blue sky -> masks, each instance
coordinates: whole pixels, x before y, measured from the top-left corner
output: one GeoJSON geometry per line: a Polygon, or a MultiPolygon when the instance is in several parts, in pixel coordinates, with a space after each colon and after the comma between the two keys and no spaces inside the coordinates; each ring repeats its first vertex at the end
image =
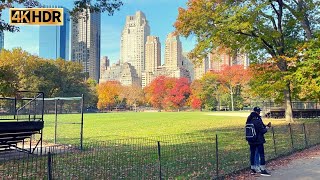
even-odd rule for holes
{"type": "MultiPolygon", "coordinates": [[[[164,54],[164,45],[167,34],[175,30],[173,26],[174,23],[178,14],[178,8],[181,7],[185,8],[187,0],[123,0],[124,4],[121,8],[121,10],[116,12],[113,16],[108,16],[107,13],[102,14],[101,19],[101,56],[108,56],[113,64],[115,62],[119,59],[120,53],[120,40],[121,32],[124,26],[126,16],[130,15],[134,15],[136,11],[140,10],[145,13],[147,19],[151,30],[151,35],[159,36],[162,50],[162,55],[164,54]]],[[[5,32],[5,49],[11,49],[18,46],[32,54],[38,54],[39,46],[38,48],[39,36],[39,27],[35,26],[20,26],[20,32],[15,33],[5,32]]],[[[40,0],[43,4],[50,5],[61,5],[71,9],[73,6],[73,0],[40,0]]],[[[180,37],[183,47],[183,51],[190,51],[193,47],[195,43],[195,37],[190,37],[186,39],[182,37],[180,37]]],[[[8,12],[7,10],[3,12],[3,18],[8,22],[8,12]]],[[[162,57],[162,62],[164,62],[164,55],[162,57]]]]}

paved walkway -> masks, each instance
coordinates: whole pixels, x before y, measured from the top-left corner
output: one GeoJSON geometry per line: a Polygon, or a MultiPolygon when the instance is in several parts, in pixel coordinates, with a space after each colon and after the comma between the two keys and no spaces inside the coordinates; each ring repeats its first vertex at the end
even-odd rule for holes
{"type": "Polygon", "coordinates": [[[320,180],[320,157],[318,154],[317,156],[300,159],[297,159],[293,160],[287,165],[271,171],[269,172],[273,175],[270,177],[259,177],[256,179],[262,180],[275,179],[280,180],[284,180],[288,179],[289,180],[320,180]]]}

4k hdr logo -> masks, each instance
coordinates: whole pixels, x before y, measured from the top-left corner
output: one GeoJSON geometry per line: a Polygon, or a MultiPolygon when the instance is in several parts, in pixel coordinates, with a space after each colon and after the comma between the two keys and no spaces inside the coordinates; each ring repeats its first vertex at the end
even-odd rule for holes
{"type": "Polygon", "coordinates": [[[63,8],[10,8],[10,24],[15,25],[63,25],[63,8]]]}

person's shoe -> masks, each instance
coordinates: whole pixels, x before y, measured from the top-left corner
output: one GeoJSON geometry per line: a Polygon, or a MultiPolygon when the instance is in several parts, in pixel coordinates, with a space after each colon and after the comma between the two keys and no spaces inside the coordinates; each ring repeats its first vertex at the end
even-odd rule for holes
{"type": "Polygon", "coordinates": [[[251,169],[250,173],[251,175],[255,175],[257,173],[255,169],[251,169]]]}
{"type": "Polygon", "coordinates": [[[271,174],[265,170],[261,170],[261,176],[271,176],[271,174]]]}
{"type": "Polygon", "coordinates": [[[261,173],[261,171],[260,167],[258,167],[255,169],[257,173],[261,173]]]}

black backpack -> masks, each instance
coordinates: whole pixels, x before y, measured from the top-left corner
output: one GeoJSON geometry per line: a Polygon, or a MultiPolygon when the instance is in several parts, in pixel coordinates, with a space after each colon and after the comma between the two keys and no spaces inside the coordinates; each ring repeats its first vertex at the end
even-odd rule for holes
{"type": "Polygon", "coordinates": [[[245,128],[245,132],[246,140],[249,142],[255,142],[257,139],[257,135],[254,124],[250,121],[248,123],[247,121],[245,128]]]}

